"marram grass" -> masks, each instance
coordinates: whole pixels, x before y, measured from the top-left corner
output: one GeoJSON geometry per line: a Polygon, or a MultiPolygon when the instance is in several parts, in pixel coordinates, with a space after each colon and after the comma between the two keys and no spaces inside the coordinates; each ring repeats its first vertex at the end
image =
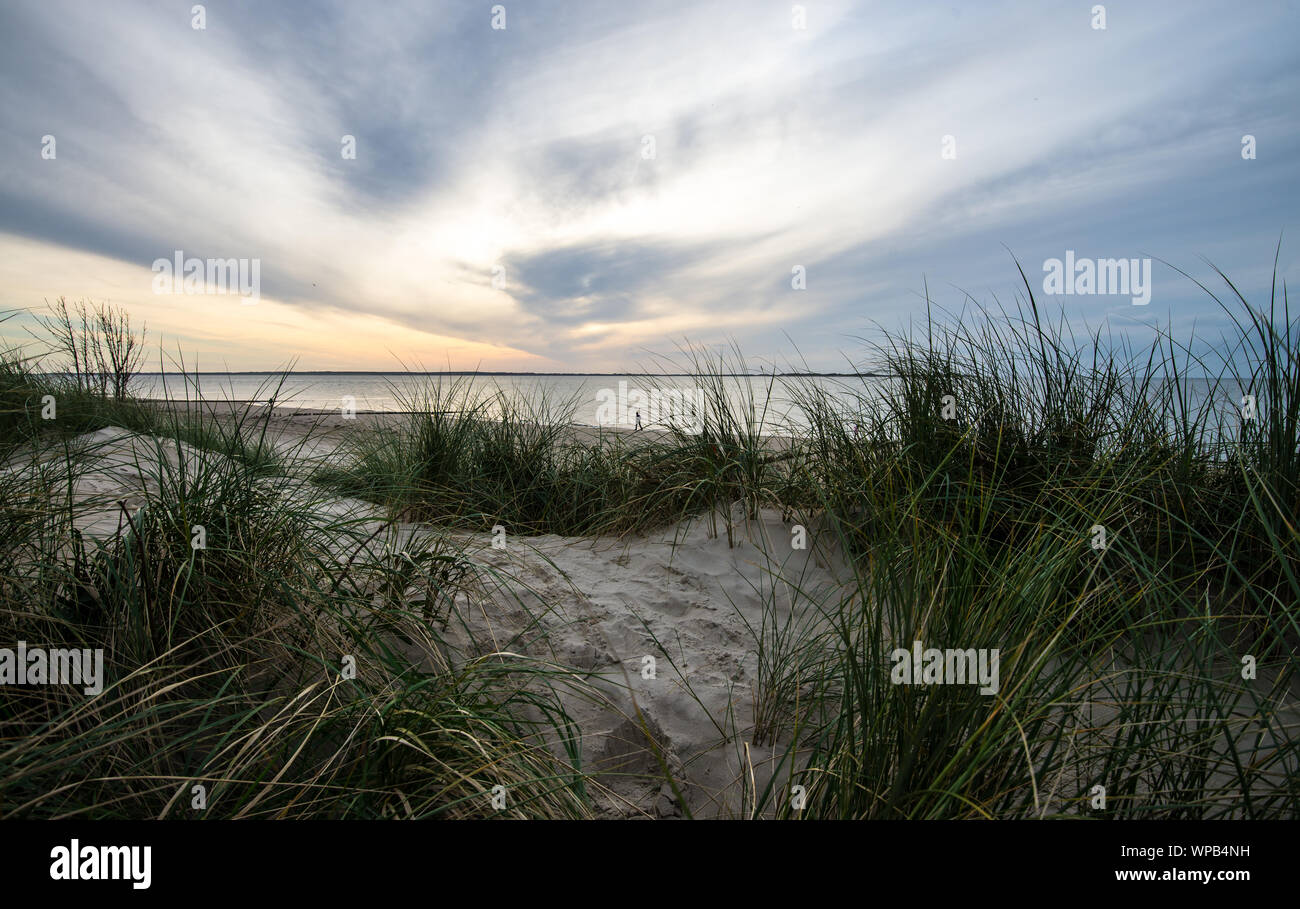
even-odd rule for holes
{"type": "Polygon", "coordinates": [[[565,427],[576,403],[480,392],[478,382],[412,380],[401,390],[410,413],[392,432],[357,434],[344,462],[325,467],[270,444],[266,414],[159,408],[98,396],[37,371],[15,351],[0,360],[0,638],[104,649],[117,672],[97,699],[56,686],[8,688],[0,705],[0,817],[190,817],[199,785],[210,817],[590,817],[592,787],[565,704],[579,686],[562,667],[499,647],[459,653],[445,641],[436,599],[494,582],[451,532],[507,524],[520,533],[628,534],[685,521],[732,522],[733,508],[774,508],[842,557],[848,576],[839,590],[814,594],[777,570],[759,592],[769,613],[750,629],[757,674],[733,716],[713,718],[728,747],[775,747],[778,773],[746,794],[743,815],[809,818],[1294,817],[1300,814],[1295,668],[1300,592],[1300,330],[1281,287],[1265,306],[1250,305],[1227,279],[1223,305],[1238,330],[1207,357],[1193,341],[1161,334],[1143,350],[1043,319],[1030,287],[1017,309],[928,322],[923,333],[882,336],[869,361],[890,377],[829,391],[825,383],[776,378],[804,419],[781,426],[761,402],[731,386],[731,354],[687,351],[706,401],[699,430],[577,440],[565,427]],[[915,641],[952,642],[1001,654],[998,690],[893,684],[890,653],[915,641]],[[142,483],[127,503],[78,495],[78,482],[102,453],[74,438],[112,424],[156,440],[132,451],[142,483]],[[340,492],[375,503],[374,514],[340,517],[325,504],[340,492]],[[77,529],[88,513],[118,516],[115,531],[93,537],[77,529]],[[420,546],[392,550],[405,520],[423,527],[420,546]],[[39,419],[46,394],[59,400],[58,420],[39,419]],[[193,526],[207,528],[206,547],[192,547],[193,526]],[[492,799],[497,785],[511,793],[503,810],[492,799]]]}

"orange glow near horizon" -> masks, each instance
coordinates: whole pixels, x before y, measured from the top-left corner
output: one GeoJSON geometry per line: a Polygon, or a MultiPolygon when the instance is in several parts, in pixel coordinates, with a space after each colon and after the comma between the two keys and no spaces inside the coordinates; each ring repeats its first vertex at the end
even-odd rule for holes
{"type": "MultiPolygon", "coordinates": [[[[292,364],[299,370],[393,371],[405,368],[500,371],[560,371],[564,365],[527,351],[415,329],[373,314],[324,306],[310,309],[264,296],[254,305],[244,305],[237,296],[225,294],[155,294],[152,289],[153,272],[149,268],[94,254],[9,235],[0,235],[0,310],[39,310],[55,299],[106,301],[125,307],[136,325],[148,324],[151,365],[145,369],[156,370],[160,351],[167,369],[181,356],[189,369],[248,371],[268,371],[292,364]]],[[[18,319],[0,324],[0,337],[10,346],[32,343],[18,319]]]]}

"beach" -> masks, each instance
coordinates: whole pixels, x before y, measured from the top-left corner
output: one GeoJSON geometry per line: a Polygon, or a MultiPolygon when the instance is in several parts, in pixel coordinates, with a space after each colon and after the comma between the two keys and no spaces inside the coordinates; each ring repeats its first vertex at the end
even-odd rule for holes
{"type": "MultiPolygon", "coordinates": [[[[325,479],[361,454],[436,420],[435,414],[322,412],[235,402],[142,403],[164,426],[205,425],[204,439],[239,439],[239,457],[274,458],[275,468],[242,479],[301,517],[319,559],[341,578],[363,565],[377,573],[336,607],[330,633],[348,637],[362,617],[368,644],[389,651],[416,675],[454,673],[489,662],[527,661],[536,673],[517,683],[552,700],[566,723],[558,727],[535,705],[524,710],[558,763],[583,779],[589,817],[722,818],[783,815],[807,790],[799,781],[818,745],[802,737],[801,726],[817,727],[842,693],[832,665],[840,656],[845,617],[860,607],[894,613],[853,627],[878,634],[881,658],[897,643],[917,664],[892,680],[910,684],[944,680],[923,678],[921,631],[899,633],[907,619],[871,594],[872,583],[822,510],[729,498],[653,526],[574,535],[512,526],[489,516],[464,521],[409,507],[338,494],[325,479]],[[453,579],[426,570],[430,559],[452,559],[463,570],[453,579]]],[[[142,532],[135,524],[186,474],[238,469],[229,455],[180,440],[108,426],[44,453],[47,465],[68,457],[79,466],[71,489],[55,484],[55,498],[69,497],[73,528],[96,546],[142,532]]],[[[1042,718],[1046,729],[1067,729],[1075,754],[1102,753],[1126,714],[1106,679],[1135,673],[1138,689],[1157,699],[1187,698],[1147,675],[1135,651],[1092,668],[1099,688],[1077,704],[1091,719],[1081,727],[1060,705],[1042,718]]],[[[569,425],[553,428],[549,443],[564,451],[611,450],[626,458],[684,441],[663,430],[619,431],[569,425]]],[[[1040,793],[1034,811],[1065,814],[1087,774],[1061,766],[1052,792],[1040,793]]],[[[1296,681],[1269,668],[1271,717],[1285,729],[1296,725],[1296,681]]],[[[778,462],[807,443],[806,438],[764,436],[757,451],[778,462]]],[[[1259,719],[1253,707],[1238,702],[1231,722],[1247,727],[1259,719]]],[[[954,679],[951,654],[947,685],[975,683],[975,661],[954,679]]],[[[1075,666],[1058,654],[1050,664],[1079,683],[1075,666]]],[[[980,695],[998,695],[997,674],[981,679],[980,695]]],[[[33,470],[20,453],[10,457],[11,470],[33,470]]],[[[464,417],[490,437],[497,424],[464,417]]],[[[1003,662],[1003,678],[1015,685],[1016,671],[1003,662]]],[[[1250,785],[1268,793],[1268,773],[1250,785]]],[[[1234,786],[1230,773],[1219,772],[1220,785],[1234,786]]],[[[1265,752],[1281,743],[1269,732],[1265,752]]]]}

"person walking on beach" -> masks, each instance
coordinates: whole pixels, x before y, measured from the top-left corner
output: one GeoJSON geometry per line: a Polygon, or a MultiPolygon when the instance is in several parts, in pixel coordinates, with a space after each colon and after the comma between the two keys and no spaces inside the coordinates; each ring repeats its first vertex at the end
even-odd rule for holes
{"type": "Polygon", "coordinates": [[[641,416],[639,410],[635,414],[635,424],[634,431],[640,431],[642,428],[641,420],[641,416]]]}

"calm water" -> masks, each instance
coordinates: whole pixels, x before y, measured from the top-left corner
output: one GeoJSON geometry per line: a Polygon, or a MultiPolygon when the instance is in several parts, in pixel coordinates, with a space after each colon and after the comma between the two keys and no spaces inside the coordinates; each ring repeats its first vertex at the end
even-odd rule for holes
{"type": "MultiPolygon", "coordinates": [[[[499,391],[510,398],[549,403],[549,413],[582,425],[606,427],[633,427],[638,411],[644,426],[673,425],[690,429],[696,417],[691,408],[701,403],[705,392],[694,377],[652,376],[508,375],[424,376],[401,373],[367,373],[291,374],[287,377],[269,373],[232,374],[204,373],[187,376],[155,373],[137,375],[130,390],[146,398],[225,400],[267,402],[274,396],[277,405],[313,410],[398,411],[408,409],[408,400],[419,396],[421,387],[460,384],[470,399],[488,400],[499,391]]],[[[867,392],[874,397],[888,390],[889,380],[869,377],[823,376],[785,377],[739,376],[720,378],[734,411],[743,412],[751,408],[761,417],[764,432],[775,433],[807,426],[805,415],[795,402],[797,387],[813,385],[829,393],[833,404],[846,415],[855,412],[857,397],[867,392]]],[[[1240,388],[1220,387],[1211,408],[1229,423],[1235,423],[1240,388]]],[[[1193,410],[1205,404],[1210,392],[1209,382],[1191,380],[1187,397],[1193,410]]],[[[498,412],[491,403],[483,411],[489,416],[498,412]]]]}
{"type": "MultiPolygon", "coordinates": [[[[357,411],[399,411],[408,409],[411,396],[419,397],[421,386],[441,385],[446,390],[458,382],[470,399],[489,399],[499,391],[509,398],[548,403],[551,413],[564,413],[577,424],[606,427],[633,426],[639,411],[644,426],[672,424],[689,428],[695,406],[701,404],[704,391],[692,377],[639,376],[519,375],[429,376],[368,373],[293,374],[286,378],[270,373],[232,374],[202,373],[186,377],[178,374],[141,374],[132,383],[131,392],[145,398],[224,400],[267,402],[274,396],[277,405],[324,411],[353,407],[357,411]]],[[[806,425],[802,412],[792,401],[788,380],[739,376],[722,378],[733,407],[748,408],[750,400],[760,414],[765,403],[764,423],[772,432],[791,424],[806,425]]],[[[805,377],[798,381],[814,382],[829,390],[875,380],[830,377],[805,377]]]]}

